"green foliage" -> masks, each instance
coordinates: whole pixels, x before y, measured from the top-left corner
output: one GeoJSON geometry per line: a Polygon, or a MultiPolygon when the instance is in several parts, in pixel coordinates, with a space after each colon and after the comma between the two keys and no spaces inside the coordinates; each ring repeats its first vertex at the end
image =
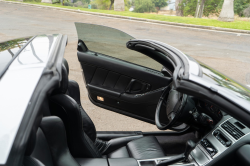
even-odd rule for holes
{"type": "MultiPolygon", "coordinates": [[[[244,12],[245,14],[244,10],[248,8],[250,4],[250,0],[234,0],[234,13],[239,15],[240,17],[245,16],[244,12]]],[[[220,9],[222,9],[223,4],[224,0],[221,0],[220,3],[217,8],[220,9]]]]}
{"type": "Polygon", "coordinates": [[[154,12],[156,11],[155,6],[152,1],[153,0],[135,0],[135,7],[134,12],[140,13],[149,12],[154,12]]]}
{"type": "Polygon", "coordinates": [[[82,2],[85,4],[89,4],[90,2],[90,0],[83,0],[82,2]]]}
{"type": "Polygon", "coordinates": [[[125,0],[128,2],[126,4],[129,9],[131,6],[134,6],[134,1],[136,0],[125,0]]]}
{"type": "Polygon", "coordinates": [[[109,9],[111,2],[111,0],[93,0],[91,3],[92,7],[94,5],[95,7],[95,4],[98,9],[107,10],[109,9]]]}
{"type": "Polygon", "coordinates": [[[250,6],[249,4],[248,8],[245,9],[244,12],[243,12],[245,17],[250,17],[250,6]]]}
{"type": "Polygon", "coordinates": [[[64,6],[73,6],[73,3],[69,2],[64,2],[64,6]]]}
{"type": "Polygon", "coordinates": [[[74,3],[74,7],[83,7],[83,3],[80,1],[76,1],[78,2],[74,3]]]}
{"type": "Polygon", "coordinates": [[[180,10],[184,11],[183,12],[183,15],[185,16],[192,15],[190,16],[195,16],[195,13],[197,4],[197,0],[181,0],[183,1],[179,4],[180,10]]]}
{"type": "MultiPolygon", "coordinates": [[[[183,0],[182,3],[179,4],[181,10],[183,10],[183,15],[185,16],[192,15],[190,16],[195,16],[196,9],[198,0],[183,0]]],[[[219,10],[218,7],[223,0],[206,0],[205,3],[204,9],[203,11],[203,15],[208,17],[211,14],[219,14],[219,10]]],[[[201,0],[200,1],[201,3],[201,0]]]]}
{"type": "Polygon", "coordinates": [[[204,12],[203,10],[203,15],[207,17],[211,14],[214,14],[219,15],[219,12],[218,7],[220,4],[222,0],[206,0],[205,3],[204,12]]]}
{"type": "Polygon", "coordinates": [[[237,13],[240,17],[244,16],[244,11],[247,7],[248,8],[250,2],[248,1],[250,0],[234,0],[234,11],[236,15],[237,13]]]}
{"type": "Polygon", "coordinates": [[[152,1],[155,5],[155,7],[160,7],[158,8],[164,7],[168,5],[167,0],[152,0],[152,1]]]}
{"type": "Polygon", "coordinates": [[[23,0],[23,2],[41,2],[41,0],[23,0]]]}
{"type": "MultiPolygon", "coordinates": [[[[225,28],[237,29],[246,30],[250,30],[250,22],[248,21],[239,21],[237,20],[233,22],[223,22],[213,19],[200,19],[185,17],[181,17],[175,16],[177,17],[161,15],[142,13],[138,13],[126,11],[120,12],[122,11],[104,10],[92,9],[80,8],[80,10],[85,11],[100,13],[110,14],[115,15],[132,17],[139,18],[155,20],[170,22],[182,23],[196,25],[211,26],[225,28]]],[[[36,3],[38,2],[25,2],[31,4],[36,4],[45,6],[49,6],[62,8],[71,9],[76,9],[76,8],[68,6],[63,6],[60,4],[36,3]]]]}

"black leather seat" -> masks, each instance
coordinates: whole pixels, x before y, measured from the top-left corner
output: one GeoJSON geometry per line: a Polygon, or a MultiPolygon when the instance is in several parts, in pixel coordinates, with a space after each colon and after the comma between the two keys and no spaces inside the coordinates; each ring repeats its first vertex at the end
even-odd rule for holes
{"type": "Polygon", "coordinates": [[[66,61],[64,61],[65,65],[62,66],[62,79],[60,87],[55,91],[53,96],[49,100],[50,109],[52,115],[56,115],[62,119],[65,125],[66,129],[68,144],[71,153],[74,157],[87,158],[100,158],[104,157],[111,158],[122,158],[131,157],[137,159],[144,159],[165,157],[164,152],[158,142],[156,138],[152,136],[144,137],[141,135],[128,137],[124,137],[113,139],[109,141],[102,141],[96,137],[96,130],[94,125],[92,121],[84,110],[81,105],[80,98],[80,92],[78,83],[74,81],[68,79],[68,73],[69,69],[67,67],[68,65],[66,61]]]}
{"type": "Polygon", "coordinates": [[[67,143],[65,130],[64,125],[60,118],[53,116],[49,116],[51,117],[46,117],[39,121],[40,126],[39,127],[35,125],[34,129],[31,134],[26,150],[22,165],[25,166],[139,166],[136,160],[132,158],[117,159],[113,159],[93,158],[73,158],[68,148],[67,143]]]}

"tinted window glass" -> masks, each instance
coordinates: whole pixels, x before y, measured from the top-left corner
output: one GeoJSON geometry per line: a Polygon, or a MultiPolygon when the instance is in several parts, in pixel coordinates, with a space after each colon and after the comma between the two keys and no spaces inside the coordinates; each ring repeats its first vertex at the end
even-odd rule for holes
{"type": "Polygon", "coordinates": [[[135,38],[119,30],[99,25],[80,23],[76,23],[75,22],[78,36],[78,39],[81,39],[85,44],[88,48],[90,50],[99,53],[107,55],[123,60],[153,69],[161,71],[162,65],[150,58],[145,55],[138,52],[134,51],[131,50],[126,47],[126,43],[130,40],[135,38]]]}

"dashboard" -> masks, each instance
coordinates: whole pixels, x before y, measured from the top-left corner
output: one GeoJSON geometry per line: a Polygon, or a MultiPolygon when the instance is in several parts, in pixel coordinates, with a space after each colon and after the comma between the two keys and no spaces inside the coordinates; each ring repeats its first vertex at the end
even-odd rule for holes
{"type": "Polygon", "coordinates": [[[195,105],[194,109],[189,111],[189,114],[191,114],[193,118],[192,118],[194,123],[193,124],[194,126],[198,127],[207,126],[211,128],[209,129],[214,128],[214,127],[222,118],[225,115],[227,115],[216,106],[207,102],[202,101],[198,99],[195,105]]]}
{"type": "MultiPolygon", "coordinates": [[[[237,147],[243,144],[240,142],[244,139],[243,138],[247,137],[250,132],[250,129],[240,122],[232,117],[228,115],[222,117],[218,124],[216,124],[215,128],[202,138],[197,145],[190,155],[190,160],[195,161],[195,165],[202,166],[206,165],[212,162],[223,154],[227,152],[229,154],[235,151],[236,151],[237,147]]],[[[216,109],[215,114],[217,114],[220,112],[216,109]]],[[[211,107],[209,104],[208,106],[207,106],[211,111],[211,107]]],[[[225,157],[225,155],[222,156],[225,157]]]]}

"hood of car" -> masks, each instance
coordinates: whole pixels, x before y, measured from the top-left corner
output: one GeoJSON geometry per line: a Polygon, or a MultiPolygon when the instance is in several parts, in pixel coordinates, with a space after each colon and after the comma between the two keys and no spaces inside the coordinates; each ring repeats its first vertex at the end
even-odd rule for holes
{"type": "Polygon", "coordinates": [[[1,76],[5,71],[7,67],[11,62],[14,58],[16,54],[31,38],[32,37],[25,37],[27,38],[23,38],[15,39],[3,42],[0,43],[0,79],[1,77],[1,76]]]}
{"type": "Polygon", "coordinates": [[[200,76],[190,74],[189,81],[190,81],[196,84],[198,84],[204,87],[205,87],[215,94],[221,95],[222,96],[231,102],[246,110],[249,110],[250,106],[250,89],[246,86],[229,77],[210,67],[203,63],[199,62],[199,65],[203,74],[199,75],[200,76]]]}

